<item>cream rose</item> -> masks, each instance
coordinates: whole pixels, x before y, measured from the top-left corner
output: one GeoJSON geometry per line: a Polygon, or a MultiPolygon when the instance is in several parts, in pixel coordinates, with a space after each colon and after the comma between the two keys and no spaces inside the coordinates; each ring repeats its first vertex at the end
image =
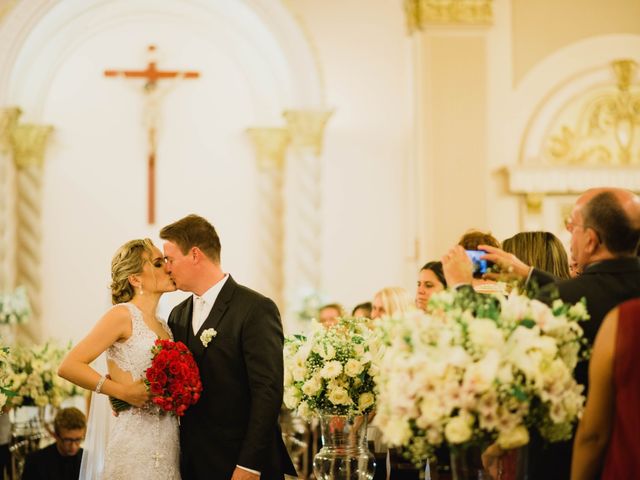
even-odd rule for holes
{"type": "Polygon", "coordinates": [[[458,416],[451,419],[447,424],[445,428],[445,436],[448,442],[454,444],[458,444],[466,442],[471,438],[472,432],[469,423],[465,417],[458,416]]]}
{"type": "Polygon", "coordinates": [[[357,360],[353,359],[349,359],[346,363],[344,369],[345,374],[350,377],[354,377],[358,376],[362,372],[364,368],[361,362],[357,360]]]}
{"type": "Polygon", "coordinates": [[[328,379],[332,379],[336,377],[342,373],[342,365],[339,361],[335,360],[329,362],[321,369],[320,374],[322,378],[328,379]]]}
{"type": "Polygon", "coordinates": [[[512,449],[520,447],[527,444],[529,441],[529,435],[528,430],[523,426],[521,425],[509,431],[501,431],[497,439],[497,442],[501,449],[512,449]]]}
{"type": "Polygon", "coordinates": [[[375,403],[375,395],[371,392],[366,392],[362,394],[361,394],[358,400],[358,406],[361,411],[364,411],[375,403]]]}
{"type": "Polygon", "coordinates": [[[330,402],[336,405],[349,405],[351,402],[351,400],[347,391],[347,390],[341,387],[336,387],[331,390],[328,397],[330,402]]]}
{"type": "Polygon", "coordinates": [[[318,393],[322,386],[321,380],[315,375],[308,380],[302,385],[302,390],[305,395],[312,396],[318,393]]]}

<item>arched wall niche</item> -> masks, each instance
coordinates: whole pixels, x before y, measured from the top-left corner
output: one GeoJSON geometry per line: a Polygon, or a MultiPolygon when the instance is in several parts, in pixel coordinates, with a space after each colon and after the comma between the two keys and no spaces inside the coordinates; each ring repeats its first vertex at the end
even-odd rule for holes
{"type": "MultiPolygon", "coordinates": [[[[93,0],[35,0],[17,3],[0,21],[0,106],[19,105],[24,113],[20,120],[53,125],[55,130],[48,147],[43,170],[41,237],[44,312],[39,337],[79,338],[108,306],[109,260],[115,249],[127,239],[146,236],[156,240],[159,227],[193,211],[213,220],[223,240],[223,265],[239,282],[259,288],[261,280],[255,266],[261,250],[254,243],[257,227],[256,157],[245,131],[250,126],[283,126],[283,110],[324,108],[324,90],[317,59],[303,28],[280,0],[143,0],[138,2],[93,0]],[[146,65],[145,51],[149,42],[158,45],[160,69],[194,69],[203,73],[198,81],[177,83],[163,100],[157,167],[157,224],[146,225],[146,140],[141,120],[143,104],[140,85],[102,77],[104,68],[139,69],[146,65]]],[[[176,293],[163,297],[165,309],[182,297],[176,293]]]]}

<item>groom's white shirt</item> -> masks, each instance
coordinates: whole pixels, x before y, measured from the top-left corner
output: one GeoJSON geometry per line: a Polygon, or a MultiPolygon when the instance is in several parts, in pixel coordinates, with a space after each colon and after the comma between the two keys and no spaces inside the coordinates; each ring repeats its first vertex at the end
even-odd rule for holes
{"type": "MultiPolygon", "coordinates": [[[[208,317],[221,290],[228,279],[229,275],[225,273],[225,277],[211,287],[201,296],[193,295],[193,303],[192,328],[195,336],[208,317]]],[[[237,467],[257,475],[260,476],[260,472],[238,465],[237,467]]]]}
{"type": "Polygon", "coordinates": [[[192,327],[194,335],[196,335],[202,325],[208,317],[221,290],[230,275],[226,274],[223,278],[211,287],[201,296],[193,295],[193,306],[192,327]]]}

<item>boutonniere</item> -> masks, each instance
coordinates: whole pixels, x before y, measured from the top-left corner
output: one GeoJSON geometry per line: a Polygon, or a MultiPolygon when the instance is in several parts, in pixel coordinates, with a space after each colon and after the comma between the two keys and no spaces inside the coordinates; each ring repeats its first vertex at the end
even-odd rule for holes
{"type": "Polygon", "coordinates": [[[204,347],[206,348],[213,338],[217,336],[217,332],[214,328],[210,328],[203,331],[200,337],[200,339],[204,347]]]}

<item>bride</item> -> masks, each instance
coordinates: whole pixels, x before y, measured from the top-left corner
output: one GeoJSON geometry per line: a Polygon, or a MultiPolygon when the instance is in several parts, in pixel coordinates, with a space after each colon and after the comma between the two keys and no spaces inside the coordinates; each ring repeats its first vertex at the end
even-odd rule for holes
{"type": "Polygon", "coordinates": [[[151,365],[151,349],[156,339],[172,339],[167,323],[157,318],[155,314],[161,294],[176,289],[166,270],[163,255],[148,239],[130,240],[117,251],[112,261],[111,284],[113,306],[97,323],[85,338],[70,351],[60,366],[58,374],[79,386],[93,391],[87,441],[82,461],[80,480],[145,479],[179,479],[179,439],[177,418],[163,412],[149,401],[150,396],[143,382],[146,369],[151,365]],[[125,401],[133,406],[113,417],[108,408],[98,408],[100,396],[103,405],[107,404],[105,395],[125,401]],[[100,374],[89,365],[105,351],[109,376],[100,374]],[[111,424],[102,433],[98,423],[106,421],[111,424]]]}

